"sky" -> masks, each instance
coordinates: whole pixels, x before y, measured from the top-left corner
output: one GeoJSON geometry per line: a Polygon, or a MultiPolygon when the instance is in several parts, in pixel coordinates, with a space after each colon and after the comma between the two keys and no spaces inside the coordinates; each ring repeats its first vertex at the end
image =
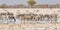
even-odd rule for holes
{"type": "MultiPolygon", "coordinates": [[[[27,1],[28,0],[0,0],[0,4],[28,4],[27,1]]],[[[37,3],[35,4],[60,4],[60,0],[36,0],[37,3]]]]}

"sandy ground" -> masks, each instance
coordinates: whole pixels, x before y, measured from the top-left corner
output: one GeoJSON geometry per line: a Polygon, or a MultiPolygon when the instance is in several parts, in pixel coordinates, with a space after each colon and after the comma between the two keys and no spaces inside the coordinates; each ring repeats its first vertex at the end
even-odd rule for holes
{"type": "Polygon", "coordinates": [[[13,8],[9,8],[1,9],[0,7],[0,13],[6,12],[4,13],[9,12],[14,14],[14,16],[15,16],[19,14],[26,14],[30,13],[41,14],[59,14],[60,16],[59,12],[60,14],[60,9],[58,8],[48,9],[50,8],[32,8],[34,9],[30,8],[15,8],[11,9],[13,8]]]}
{"type": "Polygon", "coordinates": [[[0,24],[0,30],[60,30],[60,24],[0,24]]]}

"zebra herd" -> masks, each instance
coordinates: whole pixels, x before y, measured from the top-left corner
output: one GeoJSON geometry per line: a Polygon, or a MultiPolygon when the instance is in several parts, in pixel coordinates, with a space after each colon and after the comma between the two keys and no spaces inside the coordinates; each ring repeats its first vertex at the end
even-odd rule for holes
{"type": "Polygon", "coordinates": [[[0,13],[0,23],[2,23],[6,21],[6,23],[15,23],[16,21],[16,19],[22,20],[20,22],[21,24],[23,20],[24,23],[35,23],[33,22],[37,23],[36,22],[40,23],[44,21],[50,23],[57,23],[58,14],[49,14],[51,15],[47,14],[35,14],[31,13],[27,14],[20,14],[15,17],[14,18],[14,14],[12,13],[6,12],[8,13],[0,13]]]}
{"type": "MultiPolygon", "coordinates": [[[[16,17],[22,20],[23,21],[24,21],[25,24],[25,20],[28,24],[28,21],[33,21],[31,22],[29,23],[33,23],[35,20],[35,24],[37,21],[42,21],[53,23],[57,23],[58,14],[50,14],[52,15],[47,14],[43,15],[44,14],[21,14],[16,17]]],[[[40,23],[41,22],[39,22],[39,23],[40,23]]]]}
{"type": "Polygon", "coordinates": [[[0,13],[0,23],[15,23],[16,21],[15,16],[14,18],[13,13],[6,12],[8,13],[0,13]]]}

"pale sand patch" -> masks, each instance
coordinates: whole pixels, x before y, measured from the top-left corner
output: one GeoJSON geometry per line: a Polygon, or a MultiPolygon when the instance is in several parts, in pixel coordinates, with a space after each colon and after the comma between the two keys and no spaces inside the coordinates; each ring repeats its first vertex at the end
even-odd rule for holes
{"type": "Polygon", "coordinates": [[[47,30],[52,30],[56,28],[58,29],[56,30],[60,30],[60,24],[0,24],[0,30],[32,30],[37,29],[42,30],[46,29],[47,30]]]}

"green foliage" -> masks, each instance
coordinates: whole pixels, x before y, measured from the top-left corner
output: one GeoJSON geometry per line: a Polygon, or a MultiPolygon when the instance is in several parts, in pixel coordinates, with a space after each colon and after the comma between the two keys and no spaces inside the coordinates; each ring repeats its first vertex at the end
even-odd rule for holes
{"type": "Polygon", "coordinates": [[[28,1],[28,3],[31,5],[33,5],[37,2],[33,1],[28,1]]]}
{"type": "Polygon", "coordinates": [[[35,4],[37,3],[34,1],[28,1],[29,5],[31,5],[31,7],[35,4]]]}

